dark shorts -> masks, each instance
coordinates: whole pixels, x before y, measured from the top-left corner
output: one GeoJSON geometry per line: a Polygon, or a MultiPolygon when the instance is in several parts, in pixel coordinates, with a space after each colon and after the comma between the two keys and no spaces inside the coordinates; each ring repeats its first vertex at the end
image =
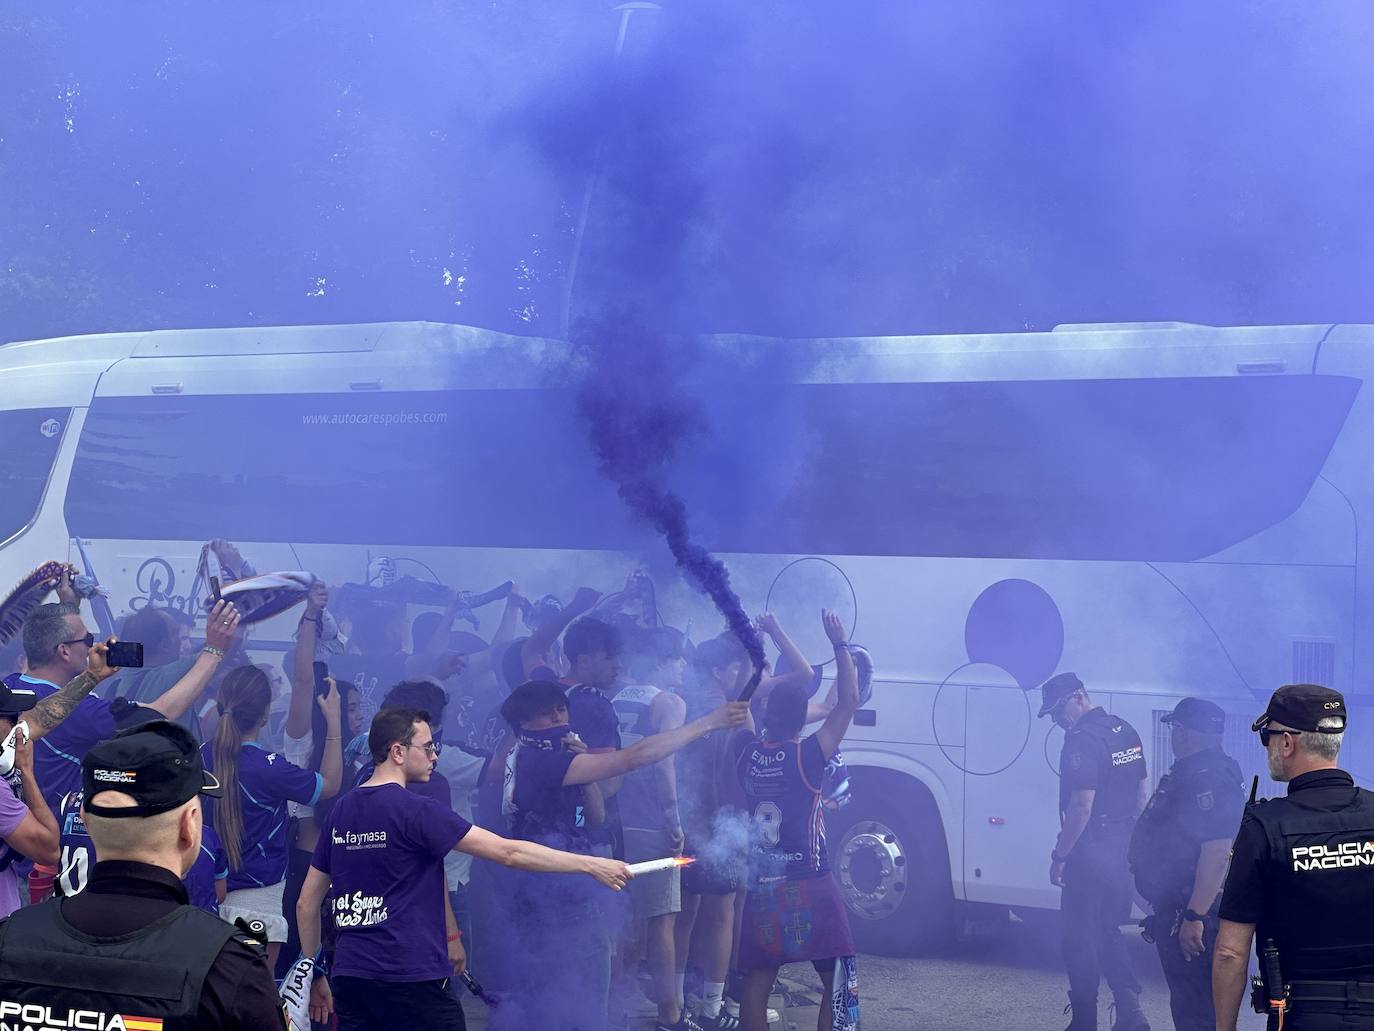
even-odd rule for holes
{"type": "Polygon", "coordinates": [[[785,880],[750,890],[745,903],[739,942],[739,966],[742,971],[778,966],[801,961],[822,961],[856,954],[846,912],[838,886],[830,872],[817,877],[801,880],[785,880]]]}
{"type": "Polygon", "coordinates": [[[703,855],[689,839],[682,855],[691,856],[693,863],[683,867],[683,891],[691,895],[734,895],[745,883],[745,874],[749,868],[749,860],[743,851],[735,852],[718,845],[703,855]]]}

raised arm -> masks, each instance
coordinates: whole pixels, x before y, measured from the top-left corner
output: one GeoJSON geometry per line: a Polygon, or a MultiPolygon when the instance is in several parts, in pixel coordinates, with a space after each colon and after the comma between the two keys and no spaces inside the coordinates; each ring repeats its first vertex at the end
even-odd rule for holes
{"type": "Polygon", "coordinates": [[[501,619],[491,641],[493,645],[513,639],[516,635],[523,603],[528,604],[518,584],[514,584],[506,597],[501,619]]]}
{"type": "Polygon", "coordinates": [[[305,610],[299,623],[292,667],[290,700],[284,731],[288,738],[301,740],[311,729],[311,701],[314,691],[313,663],[316,655],[323,615],[329,600],[328,587],[318,580],[311,588],[307,598],[305,610]]]}
{"type": "Polygon", "coordinates": [[[413,642],[416,657],[423,656],[427,661],[426,665],[431,667],[440,654],[447,650],[455,616],[462,603],[462,594],[456,591],[454,598],[449,604],[426,642],[413,642]]]}
{"type": "Polygon", "coordinates": [[[43,737],[66,719],[75,708],[97,685],[115,674],[118,670],[106,664],[109,644],[116,642],[112,637],[108,643],[95,643],[89,652],[87,669],[57,691],[40,701],[25,717],[32,739],[43,737]]]}
{"type": "Polygon", "coordinates": [[[806,724],[816,723],[825,720],[834,710],[837,699],[837,681],[832,683],[823,701],[819,703],[810,702],[807,707],[806,724]]]}
{"type": "Polygon", "coordinates": [[[474,825],[454,847],[458,851],[513,868],[534,872],[563,873],[585,873],[614,890],[621,890],[630,878],[626,864],[616,860],[559,851],[528,841],[504,838],[474,825]]]}
{"type": "Polygon", "coordinates": [[[233,642],[241,617],[238,611],[231,602],[219,601],[212,609],[207,620],[206,643],[190,670],[175,684],[148,706],[170,720],[176,720],[187,711],[195,700],[204,690],[233,642]]]}
{"type": "Polygon", "coordinates": [[[22,734],[16,738],[15,765],[20,772],[22,781],[22,800],[29,810],[18,826],[6,839],[15,850],[38,863],[53,865],[60,861],[60,833],[56,819],[42,795],[34,773],[32,741],[24,739],[22,734]]]}
{"type": "Polygon", "coordinates": [[[524,642],[521,655],[522,661],[522,673],[526,673],[526,663],[534,658],[544,655],[568,626],[580,616],[594,608],[600,596],[598,592],[590,588],[584,587],[578,590],[572,602],[559,612],[558,616],[542,625],[524,642]]]}
{"type": "Polygon", "coordinates": [[[836,698],[834,706],[816,733],[817,739],[826,758],[833,757],[846,733],[859,706],[859,698],[857,669],[847,644],[844,627],[839,617],[832,612],[825,611],[822,618],[826,634],[833,647],[837,665],[836,698]]]}
{"type": "Polygon", "coordinates": [[[328,694],[317,700],[326,724],[326,739],[321,761],[320,773],[323,782],[320,795],[322,799],[331,798],[338,794],[341,786],[342,772],[341,695],[333,678],[328,678],[328,694]]]}
{"type": "Polygon", "coordinates": [[[61,575],[55,580],[51,582],[52,589],[56,592],[59,602],[75,606],[75,611],[79,614],[81,599],[73,584],[73,577],[75,573],[75,567],[66,564],[61,575]]]}
{"type": "Polygon", "coordinates": [[[729,702],[711,713],[675,729],[643,738],[628,748],[610,752],[581,754],[574,757],[563,780],[565,786],[584,784],[620,776],[663,759],[713,730],[739,727],[744,725],[749,715],[748,702],[729,702]]]}
{"type": "Polygon", "coordinates": [[[767,635],[778,649],[780,653],[787,661],[790,671],[805,670],[809,677],[811,670],[811,665],[799,648],[786,633],[773,613],[765,612],[755,619],[759,630],[767,635]]]}
{"type": "Polygon", "coordinates": [[[501,619],[493,636],[489,647],[468,656],[467,674],[470,679],[492,673],[494,653],[498,650],[497,646],[514,638],[518,627],[521,610],[521,603],[525,600],[518,585],[513,585],[506,599],[501,619]]]}

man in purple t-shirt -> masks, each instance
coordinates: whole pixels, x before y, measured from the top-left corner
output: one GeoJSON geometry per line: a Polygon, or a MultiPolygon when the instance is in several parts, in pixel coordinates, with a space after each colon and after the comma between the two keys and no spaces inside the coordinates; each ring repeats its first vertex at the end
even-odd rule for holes
{"type": "Polygon", "coordinates": [[[459,1002],[447,989],[448,978],[466,962],[460,951],[452,962],[446,941],[458,938],[445,888],[443,857],[455,849],[514,868],[540,872],[585,873],[618,891],[629,881],[628,869],[618,861],[557,851],[530,842],[509,840],[478,828],[433,800],[406,790],[407,784],[428,779],[434,768],[436,750],[427,712],[398,708],[381,711],[373,720],[367,740],[376,769],[372,777],[337,802],[324,826],[296,909],[303,954],[314,957],[321,941],[320,905],[332,887],[332,910],[338,931],[332,977],[317,977],[311,989],[311,1017],[324,1023],[337,1006],[339,1031],[389,1031],[400,1023],[433,1031],[458,1031],[466,1027],[459,1002]]]}

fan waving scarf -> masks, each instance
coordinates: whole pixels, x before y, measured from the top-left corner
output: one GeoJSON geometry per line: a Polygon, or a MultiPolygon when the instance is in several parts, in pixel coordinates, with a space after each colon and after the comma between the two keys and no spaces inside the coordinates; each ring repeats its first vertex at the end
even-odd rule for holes
{"type": "MultiPolygon", "coordinates": [[[[246,625],[268,619],[302,602],[317,579],[312,573],[302,571],[284,571],[255,575],[222,587],[221,594],[225,601],[232,601],[241,614],[241,622],[246,625]]],[[[213,599],[207,599],[207,607],[213,605],[213,599]]]]}
{"type": "Polygon", "coordinates": [[[52,592],[54,581],[60,579],[67,566],[62,562],[50,561],[41,565],[24,577],[0,604],[0,647],[19,637],[24,623],[52,592]]]}

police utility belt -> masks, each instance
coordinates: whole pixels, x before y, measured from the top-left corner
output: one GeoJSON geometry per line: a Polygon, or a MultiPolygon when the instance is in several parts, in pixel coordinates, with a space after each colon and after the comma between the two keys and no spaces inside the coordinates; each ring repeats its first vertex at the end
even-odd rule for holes
{"type": "MultiPolygon", "coordinates": [[[[1345,1005],[1353,1008],[1374,1009],[1374,982],[1306,981],[1299,980],[1285,984],[1283,996],[1290,1003],[1321,1003],[1331,1005],[1345,1005]]],[[[1262,978],[1253,977],[1251,1000],[1254,1010],[1259,1013],[1269,1013],[1273,1009],[1270,996],[1262,978]]]]}

